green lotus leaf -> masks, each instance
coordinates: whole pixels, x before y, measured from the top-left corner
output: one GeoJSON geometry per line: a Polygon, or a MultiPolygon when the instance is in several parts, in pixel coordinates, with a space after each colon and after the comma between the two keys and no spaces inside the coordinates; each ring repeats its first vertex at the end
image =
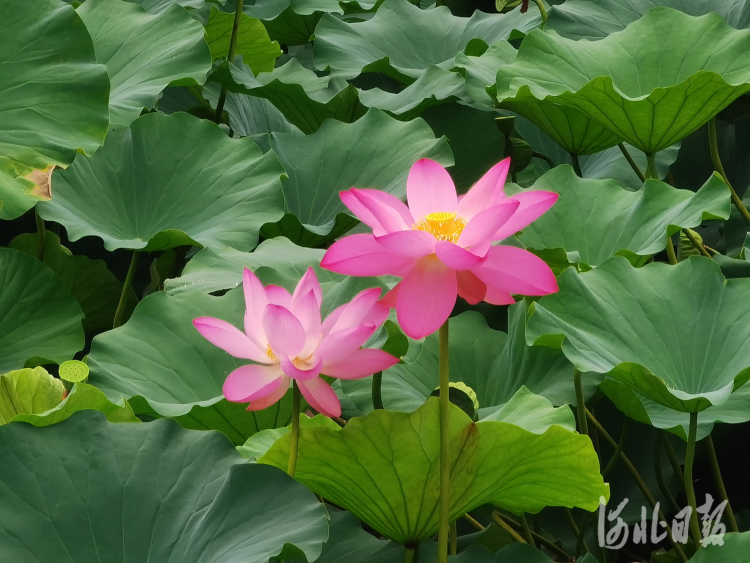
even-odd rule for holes
{"type": "MultiPolygon", "coordinates": [[[[157,14],[169,9],[171,6],[176,5],[191,9],[198,9],[203,8],[206,3],[206,0],[127,0],[129,1],[138,4],[150,13],[157,14]]],[[[225,0],[207,0],[212,3],[222,5],[227,1],[225,0]]]]}
{"type": "MultiPolygon", "coordinates": [[[[187,428],[220,430],[236,444],[243,444],[249,436],[260,430],[285,426],[290,422],[292,409],[291,392],[279,403],[262,411],[248,412],[245,404],[231,403],[223,399],[222,384],[231,371],[249,362],[231,356],[207,341],[195,330],[191,320],[203,316],[217,317],[242,328],[245,309],[242,287],[237,287],[219,298],[197,291],[168,295],[163,292],[153,293],[141,301],[128,322],[117,329],[101,334],[94,338],[88,360],[91,371],[89,382],[102,390],[111,400],[127,399],[137,414],[174,418],[187,428]]],[[[321,312],[326,315],[364,289],[378,284],[373,278],[346,278],[336,275],[337,284],[323,278],[324,298],[321,312]]],[[[273,261],[265,268],[257,268],[256,272],[264,283],[278,283],[292,289],[301,276],[286,276],[288,270],[274,271],[273,261]]],[[[243,266],[234,266],[234,270],[241,276],[243,266]]]]}
{"type": "Polygon", "coordinates": [[[560,426],[572,432],[576,432],[576,420],[571,410],[567,405],[555,408],[546,398],[533,394],[526,386],[523,386],[504,404],[497,408],[486,409],[484,413],[480,411],[481,421],[498,421],[513,424],[535,434],[542,434],[554,425],[560,426]]]}
{"type": "MultiPolygon", "coordinates": [[[[243,137],[250,137],[265,149],[258,138],[274,132],[302,134],[301,130],[295,125],[288,121],[284,114],[267,99],[239,93],[227,92],[225,100],[224,110],[228,117],[229,125],[234,132],[243,137]]],[[[202,90],[202,95],[215,111],[221,88],[217,83],[207,83],[202,90]]],[[[299,106],[289,106],[297,108],[299,106]]]]}
{"type": "Polygon", "coordinates": [[[211,66],[211,58],[203,36],[203,28],[183,8],[174,5],[156,15],[148,13],[141,7],[123,0],[87,0],[77,10],[92,38],[98,62],[107,66],[111,82],[110,101],[110,126],[127,126],[139,116],[144,108],[152,109],[161,92],[170,82],[177,81],[202,84],[211,66]]]}
{"type": "MultiPolygon", "coordinates": [[[[510,307],[508,314],[508,334],[489,328],[483,316],[476,312],[465,312],[449,320],[450,371],[451,381],[464,383],[476,393],[480,408],[480,417],[487,416],[509,402],[524,388],[540,396],[550,409],[554,405],[575,404],[575,392],[573,384],[574,367],[560,351],[544,347],[531,347],[526,344],[525,327],[527,304],[519,303],[510,307]]],[[[409,358],[384,372],[381,391],[384,407],[391,410],[411,412],[417,409],[439,385],[438,370],[439,343],[437,333],[426,337],[417,357],[409,358]]],[[[372,411],[371,378],[342,381],[342,389],[362,413],[372,411]]],[[[600,374],[588,373],[584,375],[585,396],[589,397],[593,395],[601,378],[600,374]]]]}
{"type": "MultiPolygon", "coordinates": [[[[240,21],[237,33],[235,53],[242,56],[244,63],[248,65],[254,74],[261,72],[269,72],[273,70],[277,59],[282,53],[277,42],[271,41],[265,28],[260,20],[252,18],[243,13],[240,17],[240,21]]],[[[228,56],[235,15],[231,13],[222,12],[213,7],[205,27],[205,36],[211,52],[211,56],[214,61],[228,56]]]]}
{"type": "MultiPolygon", "coordinates": [[[[324,544],[322,553],[315,563],[349,563],[354,562],[381,563],[391,563],[404,560],[404,546],[391,541],[379,539],[364,530],[361,524],[351,513],[344,511],[331,511],[329,526],[329,540],[324,544]]],[[[289,563],[305,563],[298,560],[294,560],[289,563]]]]}
{"type": "Polygon", "coordinates": [[[35,205],[37,201],[49,195],[39,191],[34,180],[33,171],[45,171],[51,166],[65,166],[72,162],[78,149],[90,155],[101,145],[107,132],[109,84],[106,67],[97,64],[91,39],[78,15],[72,7],[58,0],[31,0],[22,2],[4,2],[0,8],[0,35],[4,38],[0,45],[0,92],[3,101],[0,111],[0,219],[14,219],[35,205]]]}
{"type": "Polygon", "coordinates": [[[359,91],[359,98],[364,106],[377,108],[403,120],[407,120],[417,116],[426,108],[460,100],[466,102],[471,101],[467,94],[463,77],[457,73],[444,70],[431,64],[416,81],[398,93],[387,92],[377,88],[359,91]]]}
{"type": "Polygon", "coordinates": [[[309,266],[313,267],[323,288],[332,283],[341,283],[345,277],[320,268],[320,262],[324,256],[325,250],[300,247],[283,237],[264,240],[252,253],[240,252],[228,247],[217,252],[212,249],[202,249],[187,263],[180,277],[166,280],[165,291],[172,296],[187,291],[211,293],[234,288],[241,284],[243,268],[249,268],[266,284],[280,285],[292,291],[309,266]]]}
{"type": "Polygon", "coordinates": [[[221,431],[236,444],[242,444],[250,436],[259,430],[287,425],[291,419],[291,394],[275,405],[259,412],[246,412],[246,405],[226,401],[222,394],[222,385],[227,375],[245,362],[232,357],[201,337],[192,325],[192,319],[201,316],[216,316],[241,327],[245,308],[241,288],[220,298],[198,293],[170,296],[160,292],[150,295],[139,304],[128,322],[123,326],[95,337],[88,360],[91,371],[89,383],[102,390],[113,402],[125,397],[137,414],[173,418],[189,429],[211,429],[221,431]]]}
{"type": "MultiPolygon", "coordinates": [[[[437,532],[439,432],[438,398],[430,398],[427,403],[411,414],[377,410],[364,417],[351,419],[343,429],[321,428],[301,428],[295,478],[331,502],[346,509],[384,536],[404,544],[429,538],[437,532]]],[[[474,423],[458,407],[450,406],[451,492],[451,520],[487,502],[515,512],[536,513],[547,505],[577,506],[591,511],[597,508],[600,495],[608,497],[608,488],[600,477],[598,459],[589,438],[554,425],[540,436],[508,423],[491,421],[474,423]]],[[[290,438],[288,434],[279,439],[259,462],[282,467],[288,463],[290,438]]]]}
{"type": "MultiPolygon", "coordinates": [[[[605,378],[600,385],[600,389],[605,393],[621,412],[632,419],[670,432],[678,436],[686,442],[689,430],[689,415],[683,412],[672,410],[657,403],[638,393],[619,381],[609,378],[605,378]]],[[[699,413],[697,439],[701,440],[709,435],[714,427],[715,423],[738,424],[750,421],[750,385],[745,384],[731,394],[725,403],[707,408],[699,413]]]]}
{"type": "Polygon", "coordinates": [[[455,56],[455,67],[461,70],[464,77],[466,90],[473,101],[482,106],[490,108],[495,107],[495,100],[487,91],[488,87],[494,86],[498,70],[501,66],[512,63],[516,56],[517,50],[507,41],[500,41],[489,46],[485,52],[478,56],[467,55],[463,51],[455,56]]]}
{"type": "Polygon", "coordinates": [[[656,6],[666,6],[693,16],[700,16],[717,11],[733,28],[742,29],[750,28],[750,7],[745,0],[726,0],[719,3],[712,0],[568,0],[562,5],[556,6],[550,13],[545,29],[554,31],[567,38],[596,40],[603,38],[612,33],[620,31],[643,15],[650,9],[656,6]]]}
{"type": "Polygon", "coordinates": [[[498,69],[496,97],[505,104],[519,103],[538,104],[534,100],[557,104],[577,110],[613,132],[619,140],[624,140],[648,154],[663,150],[693,132],[737,98],[750,90],[750,31],[735,31],[717,14],[693,17],[669,8],[657,7],[619,33],[614,33],[599,41],[572,41],[551,33],[533,31],[524,39],[515,62],[498,69]],[[722,45],[720,52],[710,49],[696,50],[695,45],[722,45]],[[643,41],[643,37],[651,37],[652,41],[643,41]]]}
{"type": "MultiPolygon", "coordinates": [[[[45,237],[45,248],[43,261],[60,279],[65,287],[79,303],[85,316],[82,322],[85,331],[98,331],[111,328],[116,309],[122,292],[123,284],[109,270],[104,260],[92,260],[85,256],[75,256],[64,246],[60,244],[59,236],[47,230],[45,237]]],[[[8,246],[32,256],[37,255],[38,239],[36,234],[27,233],[17,236],[8,246]]],[[[131,288],[124,319],[127,319],[137,303],[137,296],[131,288]]]]}
{"type": "MultiPolygon", "coordinates": [[[[581,262],[591,266],[597,266],[610,257],[619,254],[649,256],[665,249],[667,238],[685,228],[697,227],[706,219],[728,219],[730,210],[730,192],[718,174],[713,174],[698,192],[677,189],[657,180],[647,180],[640,191],[634,192],[623,188],[614,180],[587,179],[578,177],[570,166],[558,166],[546,173],[536,181],[532,189],[550,191],[560,194],[560,198],[550,211],[523,230],[518,239],[528,248],[539,250],[561,248],[569,253],[577,251],[581,262]]],[[[525,191],[510,188],[509,193],[525,191]]]]}
{"type": "Polygon", "coordinates": [[[286,45],[302,45],[308,43],[314,35],[316,25],[324,13],[344,14],[344,7],[349,11],[363,11],[372,9],[376,4],[376,0],[351,0],[347,1],[331,0],[267,0],[248,5],[244,4],[243,11],[248,14],[263,21],[271,37],[286,45]]]}
{"type": "Polygon", "coordinates": [[[10,248],[0,248],[0,373],[24,367],[28,364],[58,363],[67,360],[84,347],[84,333],[81,323],[83,310],[58,277],[36,258],[10,248]]]}
{"type": "Polygon", "coordinates": [[[249,139],[230,139],[213,123],[185,114],[168,115],[153,113],[143,116],[134,122],[129,130],[118,131],[109,137],[103,148],[92,158],[79,157],[70,168],[54,175],[55,198],[38,206],[41,217],[63,224],[73,241],[85,236],[99,236],[108,250],[120,248],[150,251],[166,249],[186,244],[251,249],[257,244],[259,228],[265,223],[278,220],[282,215],[283,196],[278,182],[284,171],[273,153],[265,154],[249,139]]]}
{"type": "Polygon", "coordinates": [[[709,545],[697,551],[695,555],[690,559],[690,563],[732,563],[742,561],[746,556],[750,547],[750,532],[745,532],[741,533],[731,533],[723,535],[723,544],[709,545]]]}
{"type": "MultiPolygon", "coordinates": [[[[329,76],[319,76],[313,71],[302,66],[297,59],[292,58],[286,63],[270,72],[259,73],[257,77],[253,76],[247,65],[223,65],[211,76],[211,80],[219,83],[229,91],[239,94],[247,94],[267,99],[293,124],[307,134],[317,131],[326,119],[335,119],[348,123],[355,121],[365,113],[366,109],[359,101],[357,89],[342,79],[329,76]]],[[[218,97],[218,89],[209,92],[209,97],[218,97]]]]}
{"type": "Polygon", "coordinates": [[[354,187],[380,189],[401,198],[405,197],[405,181],[412,164],[421,158],[430,158],[446,165],[452,164],[452,155],[444,139],[436,139],[429,127],[421,120],[402,123],[377,110],[371,110],[355,123],[347,124],[332,120],[325,122],[318,131],[310,135],[274,134],[270,135],[270,146],[290,175],[282,184],[286,201],[286,216],[278,223],[264,226],[262,233],[265,238],[284,236],[302,246],[321,247],[350,230],[358,221],[348,211],[339,198],[339,192],[354,187]]]}
{"type": "Polygon", "coordinates": [[[580,274],[570,267],[558,277],[559,293],[542,298],[536,305],[527,327],[527,342],[558,347],[579,370],[605,373],[659,404],[682,412],[697,412],[726,402],[733,390],[750,379],[750,352],[743,344],[750,336],[750,328],[740,321],[746,313],[750,283],[748,279],[725,280],[717,264],[705,257],[692,257],[674,266],[656,262],[636,269],[623,257],[613,257],[594,270],[580,274]]]}
{"type": "Polygon", "coordinates": [[[8,562],[72,562],[113,560],[192,562],[207,561],[265,561],[278,557],[315,560],[328,534],[326,511],[311,492],[275,468],[246,464],[223,435],[188,431],[172,421],[162,420],[146,424],[109,424],[101,413],[82,412],[61,423],[43,428],[14,423],[0,427],[0,485],[0,559],[8,562]]]}
{"type": "Polygon", "coordinates": [[[521,14],[519,10],[504,14],[488,14],[478,11],[470,18],[454,17],[446,6],[424,10],[405,0],[385,0],[371,19],[358,23],[348,23],[329,14],[324,14],[315,29],[314,59],[316,67],[322,70],[330,69],[333,75],[351,79],[365,72],[380,72],[407,84],[420,77],[428,66],[435,65],[449,71],[454,65],[454,58],[473,40],[480,40],[489,45],[509,38],[514,30],[525,32],[538,26],[540,22],[538,13],[521,14]]]}
{"type": "Polygon", "coordinates": [[[116,405],[109,401],[100,390],[84,383],[75,384],[70,392],[66,397],[63,382],[51,376],[42,366],[13,371],[0,376],[0,425],[12,422],[24,422],[37,426],[47,426],[69,418],[73,413],[83,410],[96,410],[105,414],[110,422],[140,422],[126,401],[116,405]]]}

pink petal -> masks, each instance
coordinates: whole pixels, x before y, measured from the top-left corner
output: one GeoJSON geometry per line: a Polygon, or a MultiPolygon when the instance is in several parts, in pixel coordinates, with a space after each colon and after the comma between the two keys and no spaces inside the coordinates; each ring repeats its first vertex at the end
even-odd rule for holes
{"type": "Polygon", "coordinates": [[[340,192],[341,201],[361,220],[373,229],[374,234],[379,236],[391,232],[409,229],[414,221],[407,206],[396,197],[381,190],[352,188],[348,191],[340,192]]]}
{"type": "Polygon", "coordinates": [[[389,291],[386,294],[379,302],[380,304],[389,309],[391,309],[396,307],[398,291],[401,284],[401,282],[399,282],[389,291]]]}
{"type": "Polygon", "coordinates": [[[484,298],[484,301],[490,304],[497,305],[511,305],[515,303],[515,300],[511,294],[504,290],[493,286],[487,286],[487,292],[484,298]]]}
{"type": "Polygon", "coordinates": [[[305,345],[306,337],[303,326],[297,318],[287,309],[279,305],[270,304],[266,307],[263,319],[263,325],[271,348],[277,358],[282,356],[293,357],[297,356],[305,345]]]}
{"type": "Polygon", "coordinates": [[[285,288],[275,285],[268,285],[265,289],[269,303],[282,306],[283,307],[291,310],[291,302],[292,298],[290,293],[285,288]]]}
{"type": "Polygon", "coordinates": [[[387,369],[398,363],[399,359],[381,350],[375,349],[360,349],[355,351],[343,360],[330,365],[326,364],[323,371],[326,375],[342,379],[359,379],[387,369]]]}
{"type": "Polygon", "coordinates": [[[436,240],[434,236],[424,231],[418,230],[406,230],[402,231],[394,232],[381,236],[376,236],[375,240],[389,251],[413,259],[418,259],[435,252],[435,246],[436,240]]]}
{"type": "Polygon", "coordinates": [[[483,256],[479,256],[470,251],[460,247],[449,241],[438,241],[436,245],[436,255],[439,260],[448,267],[454,270],[468,270],[477,267],[487,259],[483,256]]]}
{"type": "Polygon", "coordinates": [[[407,179],[407,198],[411,214],[415,221],[419,221],[427,215],[434,212],[455,212],[457,205],[457,198],[455,186],[450,176],[443,166],[431,159],[421,159],[412,166],[407,179]]]}
{"type": "Polygon", "coordinates": [[[263,363],[269,363],[269,359],[266,353],[258,347],[257,343],[252,340],[244,333],[229,323],[219,319],[208,317],[200,317],[193,320],[193,323],[198,332],[211,343],[227,352],[234,357],[252,360],[263,363]]]}
{"type": "Polygon", "coordinates": [[[323,268],[345,275],[362,276],[372,276],[389,275],[402,276],[413,266],[414,260],[387,250],[377,242],[372,234],[355,234],[344,238],[336,242],[328,249],[321,262],[323,268]]]}
{"type": "Polygon", "coordinates": [[[510,166],[510,158],[506,158],[499,163],[493,166],[459,201],[457,210],[457,214],[468,219],[472,218],[479,213],[484,210],[499,203],[504,197],[503,189],[510,166]]]}
{"type": "Polygon", "coordinates": [[[388,314],[388,309],[377,302],[382,292],[380,288],[372,288],[361,291],[349,302],[339,307],[328,316],[323,324],[323,335],[365,324],[374,324],[376,328],[386,321],[388,314]]]}
{"type": "Polygon", "coordinates": [[[306,296],[298,299],[293,314],[299,320],[302,325],[306,335],[305,344],[302,350],[299,354],[300,357],[310,357],[320,342],[322,335],[320,305],[316,296],[314,290],[310,290],[306,296]]]}
{"type": "Polygon", "coordinates": [[[402,281],[399,285],[396,307],[398,320],[404,332],[412,338],[417,339],[422,338],[436,331],[448,318],[456,302],[457,290],[456,273],[434,257],[428,257],[420,260],[417,265],[402,281]]]}
{"type": "Polygon", "coordinates": [[[290,378],[282,374],[280,378],[282,381],[278,388],[272,393],[262,398],[257,399],[250,402],[246,410],[249,411],[257,411],[265,409],[276,403],[285,395],[289,388],[290,378]]]}
{"type": "Polygon", "coordinates": [[[520,205],[515,214],[493,235],[492,240],[498,241],[509,237],[526,227],[541,216],[553,206],[559,196],[556,192],[534,191],[523,192],[510,197],[509,200],[519,201],[520,205]]]}
{"type": "Polygon", "coordinates": [[[300,390],[305,399],[315,410],[324,415],[333,418],[341,416],[341,406],[338,398],[327,382],[318,377],[310,380],[297,382],[300,390]]]}
{"type": "Polygon", "coordinates": [[[238,368],[229,374],[223,385],[223,394],[230,402],[245,402],[265,397],[275,392],[283,382],[283,373],[278,365],[265,366],[261,365],[246,365],[238,368]]]}
{"type": "Polygon", "coordinates": [[[266,291],[259,279],[249,269],[245,268],[243,272],[243,289],[246,306],[246,310],[244,318],[244,326],[246,334],[257,343],[258,347],[265,351],[268,344],[262,325],[263,313],[268,302],[266,291]]]}
{"type": "Polygon", "coordinates": [[[514,216],[520,204],[516,201],[508,199],[504,202],[481,211],[474,216],[468,223],[461,234],[457,242],[461,247],[469,247],[487,241],[491,241],[495,233],[509,220],[514,216]]]}
{"type": "Polygon", "coordinates": [[[296,304],[299,299],[307,295],[311,291],[312,291],[319,305],[322,303],[322,289],[315,273],[312,267],[308,267],[306,272],[298,283],[292,296],[291,305],[291,310],[294,312],[296,308],[296,304]]]}
{"type": "Polygon", "coordinates": [[[374,333],[377,327],[372,324],[367,325],[362,325],[336,331],[324,337],[316,352],[316,356],[320,357],[323,361],[325,366],[336,363],[345,359],[364,344],[374,333]]]}
{"type": "Polygon", "coordinates": [[[503,290],[512,294],[533,295],[544,295],[558,291],[558,287],[554,274],[547,264],[540,258],[524,249],[508,246],[493,246],[490,250],[487,261],[472,271],[488,286],[488,296],[491,288],[495,290],[503,290]]]}
{"type": "Polygon", "coordinates": [[[466,300],[469,304],[474,305],[484,300],[487,292],[487,285],[483,282],[474,274],[468,270],[464,270],[456,272],[457,280],[457,291],[459,296],[466,300]]]}
{"type": "Polygon", "coordinates": [[[320,359],[307,369],[297,366],[286,357],[282,357],[280,362],[281,368],[286,376],[298,381],[308,380],[316,377],[320,374],[323,363],[320,359]]]}

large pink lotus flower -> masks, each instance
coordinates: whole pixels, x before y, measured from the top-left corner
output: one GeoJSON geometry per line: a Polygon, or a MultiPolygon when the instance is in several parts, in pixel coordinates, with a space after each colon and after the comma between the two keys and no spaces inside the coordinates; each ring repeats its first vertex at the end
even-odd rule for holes
{"type": "Polygon", "coordinates": [[[459,295],[472,305],[482,301],[500,305],[515,302],[511,294],[540,295],[556,292],[558,288],[554,274],[542,259],[521,248],[490,244],[507,238],[527,226],[548,210],[557,199],[558,194],[544,191],[528,191],[507,198],[503,190],[511,159],[506,159],[494,166],[463,197],[458,197],[451,177],[441,165],[429,159],[423,159],[413,164],[407,180],[407,206],[394,196],[378,190],[353,188],[340,194],[343,203],[364,223],[373,229],[373,234],[355,234],[339,240],[328,249],[321,263],[323,267],[335,272],[356,276],[394,275],[403,278],[382,302],[396,308],[398,320],[405,333],[413,338],[421,338],[434,332],[447,320],[459,295]]]}
{"type": "Polygon", "coordinates": [[[358,379],[386,369],[397,363],[398,359],[381,350],[360,348],[388,317],[388,308],[378,303],[381,292],[379,288],[364,290],[351,301],[337,308],[321,323],[322,290],[314,272],[311,267],[299,282],[293,294],[281,287],[272,285],[265,287],[251,271],[244,269],[243,284],[246,307],[243,332],[226,321],[209,317],[195,318],[193,324],[203,337],[235,357],[251,360],[258,363],[240,367],[228,375],[223,387],[224,397],[233,402],[249,402],[248,411],[264,409],[277,402],[287,392],[291,379],[296,381],[303,396],[314,409],[329,417],[341,416],[341,406],[338,398],[321,374],[343,379],[358,379]]]}

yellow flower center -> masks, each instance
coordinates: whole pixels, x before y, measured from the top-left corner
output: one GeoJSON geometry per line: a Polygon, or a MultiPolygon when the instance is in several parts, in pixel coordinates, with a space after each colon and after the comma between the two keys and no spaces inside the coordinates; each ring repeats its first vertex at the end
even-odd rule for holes
{"type": "Polygon", "coordinates": [[[267,349],[266,352],[269,359],[273,361],[276,361],[276,357],[271,348],[270,345],[267,345],[267,349]]]}
{"type": "Polygon", "coordinates": [[[412,228],[416,230],[421,230],[430,233],[438,240],[444,240],[456,243],[466,225],[466,220],[461,217],[457,217],[455,213],[451,212],[435,212],[425,216],[423,220],[414,224],[412,228]]]}

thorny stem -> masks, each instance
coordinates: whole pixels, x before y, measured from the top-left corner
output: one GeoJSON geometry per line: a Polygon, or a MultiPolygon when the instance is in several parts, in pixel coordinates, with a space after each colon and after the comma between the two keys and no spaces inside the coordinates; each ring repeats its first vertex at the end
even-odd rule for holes
{"type": "Polygon", "coordinates": [[[449,322],[447,319],[439,330],[439,379],[440,383],[439,408],[440,417],[439,421],[440,427],[440,478],[439,501],[438,563],[447,563],[450,528],[450,474],[449,409],[450,405],[449,398],[449,322]]]}
{"type": "Polygon", "coordinates": [[[707,449],[712,472],[717,490],[722,501],[727,501],[725,512],[730,525],[730,530],[733,532],[739,532],[739,530],[734,513],[729,502],[727,492],[724,484],[719,465],[718,460],[711,435],[709,435],[706,441],[707,449]]]}
{"type": "Polygon", "coordinates": [[[526,518],[524,514],[520,514],[519,519],[523,536],[529,545],[536,546],[529,526],[526,518]]]}
{"type": "Polygon", "coordinates": [[[534,0],[538,7],[541,15],[542,20],[542,24],[541,29],[545,29],[544,28],[547,22],[548,16],[547,12],[541,0],[534,0]]]}
{"type": "Polygon", "coordinates": [[[46,243],[46,231],[44,221],[39,215],[37,210],[35,206],[34,210],[37,232],[37,250],[36,257],[41,261],[43,260],[45,251],[46,243]]]}
{"type": "Polygon", "coordinates": [[[655,153],[647,154],[647,169],[645,175],[647,179],[659,179],[655,161],[655,155],[655,153]]]}
{"type": "Polygon", "coordinates": [[[527,543],[521,535],[512,527],[505,521],[497,511],[493,511],[492,515],[491,515],[494,522],[503,529],[510,534],[513,539],[519,543],[527,544],[527,543]]]}
{"type": "Polygon", "coordinates": [[[115,314],[113,324],[113,328],[117,328],[121,326],[126,306],[137,268],[140,254],[140,251],[134,250],[131,261],[122,290],[118,305],[115,314]]]}
{"type": "Polygon", "coordinates": [[[747,222],[750,223],[750,213],[747,209],[729,181],[719,155],[716,127],[716,119],[715,117],[709,121],[708,125],[709,141],[711,157],[713,162],[714,168],[721,176],[731,193],[731,199],[736,208],[747,222]]]}
{"type": "Polygon", "coordinates": [[[374,409],[379,410],[383,410],[384,406],[382,400],[382,371],[374,374],[372,380],[372,400],[374,409]]]}
{"type": "Polygon", "coordinates": [[[292,420],[291,441],[288,468],[288,474],[293,478],[295,474],[298,454],[300,426],[300,406],[301,400],[300,391],[297,382],[293,381],[293,401],[292,420]]]}
{"type": "Polygon", "coordinates": [[[668,234],[666,242],[666,249],[668,260],[671,265],[676,265],[678,262],[675,252],[673,244],[670,236],[668,234]]]}
{"type": "MultiPolygon", "coordinates": [[[[530,533],[536,542],[553,552],[561,558],[566,561],[571,559],[569,555],[562,549],[537,532],[533,531],[530,533]]],[[[497,517],[516,529],[521,529],[521,525],[509,517],[501,514],[496,511],[493,514],[493,519],[497,524],[497,517]]],[[[482,525],[477,523],[480,527],[482,525]]],[[[482,526],[481,529],[485,529],[482,526]]]]}
{"type": "MultiPolygon", "coordinates": [[[[621,451],[620,456],[623,462],[630,472],[633,478],[652,508],[656,508],[656,501],[637,470],[625,453],[621,451]]],[[[688,560],[678,542],[674,540],[673,533],[662,511],[658,509],[658,517],[663,523],[667,533],[667,537],[671,543],[675,551],[683,562],[687,562],[688,560]]],[[[590,421],[613,448],[617,449],[617,443],[609,434],[594,416],[587,410],[586,413],[590,421]]]]}
{"type": "Polygon", "coordinates": [[[693,476],[693,467],[695,454],[698,419],[698,413],[691,411],[687,446],[685,458],[685,470],[684,474],[685,486],[685,490],[689,506],[692,508],[690,519],[690,527],[696,546],[700,546],[701,538],[700,526],[698,521],[697,510],[697,506],[695,494],[693,476]]]}
{"type": "Polygon", "coordinates": [[[623,155],[642,183],[647,179],[636,163],[623,143],[619,143],[618,146],[623,155]]]}
{"type": "Polygon", "coordinates": [[[572,162],[572,165],[576,174],[580,177],[582,177],[582,172],[579,160],[577,155],[570,153],[571,158],[572,162]]]}
{"type": "Polygon", "coordinates": [[[675,513],[678,513],[680,510],[664,479],[661,460],[662,446],[663,439],[662,434],[657,432],[654,441],[654,446],[653,461],[655,473],[658,485],[662,493],[669,503],[675,513]]]}
{"type": "Polygon", "coordinates": [[[589,435],[586,413],[585,399],[582,381],[582,374],[577,368],[574,373],[574,381],[576,396],[578,420],[579,424],[579,432],[584,435],[589,435]]]}
{"type": "MultiPolygon", "coordinates": [[[[237,39],[242,13],[244,0],[237,0],[235,15],[227,58],[228,63],[232,64],[235,54],[237,39]]],[[[217,104],[216,111],[214,117],[214,122],[220,124],[227,93],[225,87],[222,86],[217,104]]]]}

